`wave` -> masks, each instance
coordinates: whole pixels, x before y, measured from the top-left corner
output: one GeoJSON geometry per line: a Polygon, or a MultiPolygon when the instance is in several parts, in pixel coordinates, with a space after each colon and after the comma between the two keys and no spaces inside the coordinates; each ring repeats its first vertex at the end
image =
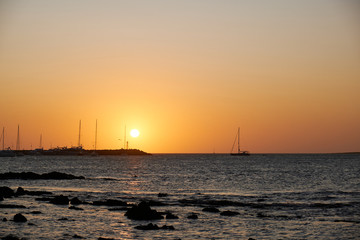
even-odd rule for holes
{"type": "Polygon", "coordinates": [[[297,209],[308,208],[319,208],[323,209],[328,208],[340,208],[360,205],[360,202],[345,202],[325,203],[311,202],[313,203],[287,202],[283,202],[267,203],[262,201],[256,202],[243,202],[227,200],[219,200],[197,199],[182,199],[178,201],[182,204],[191,206],[195,205],[224,206],[228,206],[247,207],[259,209],[264,209],[287,208],[297,209]]]}
{"type": "Polygon", "coordinates": [[[113,177],[97,176],[99,177],[88,177],[85,179],[92,180],[97,180],[112,181],[127,181],[135,179],[133,178],[135,177],[131,177],[123,178],[125,177],[121,178],[113,177]]]}

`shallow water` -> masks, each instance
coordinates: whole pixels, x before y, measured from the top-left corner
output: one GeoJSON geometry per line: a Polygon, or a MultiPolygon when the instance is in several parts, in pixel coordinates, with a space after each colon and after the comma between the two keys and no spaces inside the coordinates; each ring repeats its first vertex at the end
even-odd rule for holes
{"type": "Polygon", "coordinates": [[[50,191],[55,195],[61,194],[90,202],[97,200],[114,199],[121,200],[131,203],[138,203],[142,200],[158,200],[165,206],[151,206],[158,211],[170,211],[180,218],[172,220],[142,221],[130,220],[124,216],[125,211],[108,211],[112,207],[88,205],[80,205],[82,211],[68,209],[68,206],[61,206],[35,200],[36,196],[24,196],[3,200],[0,204],[22,204],[27,209],[0,209],[0,217],[10,219],[17,213],[22,212],[28,219],[28,223],[0,222],[0,237],[13,233],[20,237],[31,239],[72,239],[75,234],[89,240],[104,237],[118,239],[263,239],[360,239],[360,155],[337,154],[279,155],[275,154],[240,157],[216,154],[192,154],[182,155],[172,155],[92,157],[86,156],[29,156],[13,158],[0,158],[0,173],[30,171],[37,173],[44,173],[55,171],[87,177],[83,180],[0,180],[0,186],[7,186],[15,189],[20,186],[27,190],[43,190],[50,191]],[[161,226],[165,224],[175,226],[175,231],[167,230],[146,231],[134,229],[135,226],[147,224],[151,222],[161,226]],[[239,212],[236,216],[222,216],[218,213],[202,212],[203,207],[216,207],[221,211],[229,210],[239,212]],[[198,219],[194,220],[186,218],[192,212],[198,213],[198,219]],[[167,197],[158,197],[158,193],[168,193],[167,197]],[[69,220],[58,220],[66,217],[69,220]],[[40,214],[32,213],[39,210],[40,214]]]}

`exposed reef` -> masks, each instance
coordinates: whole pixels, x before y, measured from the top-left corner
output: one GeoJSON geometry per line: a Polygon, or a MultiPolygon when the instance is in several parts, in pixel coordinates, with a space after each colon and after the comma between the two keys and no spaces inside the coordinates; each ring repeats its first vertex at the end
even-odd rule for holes
{"type": "Polygon", "coordinates": [[[127,206],[127,203],[123,201],[119,200],[108,199],[104,201],[95,201],[94,200],[93,205],[100,206],[127,206]]]}
{"type": "Polygon", "coordinates": [[[135,229],[144,230],[174,230],[176,229],[172,226],[162,225],[164,226],[160,227],[156,224],[148,223],[150,224],[144,225],[140,225],[135,227],[135,229]]]}
{"type": "Polygon", "coordinates": [[[134,206],[125,213],[125,217],[126,215],[129,219],[138,220],[150,220],[163,219],[163,216],[155,210],[152,210],[147,202],[142,202],[137,205],[134,206]]]}
{"type": "Polygon", "coordinates": [[[27,222],[27,218],[25,217],[20,213],[19,213],[15,215],[13,219],[14,222],[27,222]]]}
{"type": "MultiPolygon", "coordinates": [[[[50,192],[42,191],[28,191],[19,186],[16,190],[4,186],[0,188],[0,196],[4,204],[0,204],[0,209],[5,209],[11,213],[0,218],[0,222],[5,226],[15,223],[18,226],[41,226],[35,223],[36,215],[47,215],[46,210],[53,207],[58,209],[65,216],[57,216],[56,221],[65,222],[60,224],[66,224],[70,225],[83,220],[76,217],[76,211],[93,212],[96,206],[100,207],[103,214],[107,206],[109,211],[126,211],[125,216],[132,220],[130,226],[135,229],[141,231],[173,231],[182,231],[186,228],[182,226],[184,223],[189,224],[200,225],[208,219],[218,218],[222,221],[230,221],[238,216],[240,217],[244,215],[253,219],[271,221],[298,221],[307,217],[300,212],[286,213],[287,208],[295,209],[300,208],[306,209],[307,212],[309,208],[318,208],[319,211],[323,211],[327,208],[340,208],[349,203],[317,203],[313,204],[301,203],[267,203],[261,197],[261,201],[247,202],[220,200],[216,201],[210,198],[197,195],[196,199],[181,199],[171,202],[171,204],[164,204],[151,199],[137,198],[126,196],[119,199],[100,199],[90,195],[77,197],[72,195],[67,196],[63,195],[56,195],[50,192]],[[33,198],[37,201],[46,201],[49,205],[41,209],[42,211],[35,209],[33,204],[27,201],[32,197],[25,197],[27,206],[12,204],[12,200],[23,197],[25,195],[33,196],[42,195],[46,195],[39,198],[33,198]],[[165,208],[171,208],[175,205],[176,215],[165,208]],[[188,206],[190,205],[196,212],[188,212],[188,206]],[[243,210],[243,206],[252,208],[254,211],[243,210]],[[152,206],[167,206],[155,210],[152,206]],[[157,224],[147,222],[149,221],[157,221],[157,224]],[[165,223],[175,225],[162,225],[165,223]],[[276,212],[279,208],[282,212],[276,212]]],[[[360,223],[357,219],[339,218],[331,220],[334,222],[356,224],[360,223]]],[[[63,239],[78,238],[82,238],[91,239],[74,233],[69,234],[67,232],[63,239]]],[[[0,239],[21,239],[10,235],[4,236],[0,235],[0,239]]],[[[96,239],[101,239],[105,240],[110,238],[100,237],[96,239]]],[[[155,199],[158,194],[152,194],[155,199]]]]}

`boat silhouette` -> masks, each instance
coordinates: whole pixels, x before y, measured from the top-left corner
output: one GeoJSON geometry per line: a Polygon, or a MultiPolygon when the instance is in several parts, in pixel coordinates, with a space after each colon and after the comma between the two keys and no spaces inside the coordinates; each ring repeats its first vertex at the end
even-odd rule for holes
{"type": "Polygon", "coordinates": [[[241,151],[240,148],[240,128],[238,128],[238,131],[234,141],[230,155],[235,156],[248,156],[251,154],[247,151],[241,151]],[[236,144],[237,141],[237,152],[233,152],[235,144],[236,144]]]}

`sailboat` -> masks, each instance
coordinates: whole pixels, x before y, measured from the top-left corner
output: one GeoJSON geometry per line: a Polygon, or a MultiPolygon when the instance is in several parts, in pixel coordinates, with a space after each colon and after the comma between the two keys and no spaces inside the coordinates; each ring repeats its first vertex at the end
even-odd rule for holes
{"type": "Polygon", "coordinates": [[[15,157],[16,155],[14,151],[13,151],[9,148],[5,149],[5,127],[3,127],[1,141],[2,139],[2,150],[0,152],[0,157],[15,157]]]}
{"type": "Polygon", "coordinates": [[[234,141],[232,149],[230,155],[235,156],[247,156],[251,154],[247,151],[241,151],[240,148],[240,128],[238,128],[238,131],[234,141]],[[236,141],[237,141],[237,153],[235,153],[233,152],[236,141]]]}

